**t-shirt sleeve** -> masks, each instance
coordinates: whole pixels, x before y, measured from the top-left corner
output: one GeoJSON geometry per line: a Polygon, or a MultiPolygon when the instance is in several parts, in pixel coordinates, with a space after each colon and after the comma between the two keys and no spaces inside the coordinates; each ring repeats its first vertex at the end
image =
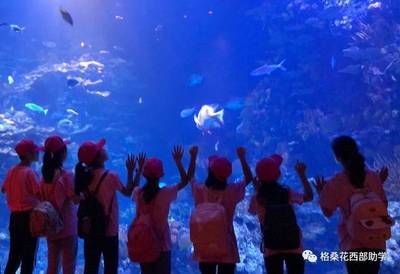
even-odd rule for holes
{"type": "Polygon", "coordinates": [[[27,175],[27,185],[29,190],[32,195],[39,197],[40,195],[40,188],[39,179],[35,172],[33,170],[29,170],[26,175],[27,175]]]}
{"type": "Polygon", "coordinates": [[[244,199],[245,195],[246,186],[246,182],[244,180],[243,182],[231,184],[229,186],[229,196],[236,202],[234,203],[238,203],[244,199]]]}
{"type": "Polygon", "coordinates": [[[196,181],[197,180],[192,180],[191,182],[192,196],[195,202],[197,202],[201,194],[201,184],[196,181]]]}
{"type": "Polygon", "coordinates": [[[140,189],[140,187],[138,186],[134,188],[132,195],[132,200],[137,203],[138,201],[140,189]]]}
{"type": "Polygon", "coordinates": [[[248,212],[252,215],[256,215],[257,213],[258,207],[257,200],[257,196],[254,194],[251,198],[249,205],[249,207],[248,212]]]}
{"type": "Polygon", "coordinates": [[[110,181],[112,190],[117,191],[122,191],[124,187],[119,177],[116,173],[111,173],[107,176],[110,176],[110,181]]]}
{"type": "Polygon", "coordinates": [[[8,191],[9,187],[11,174],[12,170],[10,170],[6,175],[6,176],[2,185],[1,190],[4,194],[5,193],[8,191]]]}
{"type": "Polygon", "coordinates": [[[371,170],[371,174],[370,174],[372,182],[372,186],[371,187],[373,192],[375,192],[383,201],[387,202],[387,199],[386,194],[383,187],[384,184],[382,182],[379,176],[376,172],[372,172],[371,170]]]}
{"type": "Polygon", "coordinates": [[[299,192],[293,191],[295,190],[290,189],[289,192],[289,202],[291,205],[298,204],[300,205],[304,203],[304,194],[299,192]]]}
{"type": "Polygon", "coordinates": [[[337,184],[337,177],[332,177],[334,178],[328,179],[326,184],[321,193],[320,196],[319,202],[321,207],[332,211],[336,210],[339,206],[339,200],[337,196],[338,190],[336,186],[337,184]]]}
{"type": "Polygon", "coordinates": [[[166,203],[171,203],[171,202],[176,200],[177,198],[178,189],[178,185],[173,185],[175,186],[169,186],[164,188],[163,191],[163,198],[164,198],[166,203]]]}

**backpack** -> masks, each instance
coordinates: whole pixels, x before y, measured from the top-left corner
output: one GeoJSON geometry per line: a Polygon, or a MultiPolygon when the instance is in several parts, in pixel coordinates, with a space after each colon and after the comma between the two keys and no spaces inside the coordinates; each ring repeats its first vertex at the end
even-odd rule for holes
{"type": "MultiPolygon", "coordinates": [[[[30,232],[33,237],[50,237],[56,235],[63,230],[64,224],[62,216],[55,206],[49,201],[41,201],[32,211],[30,217],[30,232]]],[[[56,191],[54,186],[53,191],[56,191]]],[[[59,176],[57,180],[61,178],[59,176]]],[[[42,195],[43,200],[44,195],[42,195]]]]}
{"type": "Polygon", "coordinates": [[[289,190],[277,184],[273,194],[276,198],[272,200],[267,199],[266,204],[266,208],[264,223],[262,226],[264,247],[273,250],[289,250],[299,248],[301,240],[300,237],[300,229],[297,223],[297,219],[292,205],[289,204],[289,190]]]}
{"type": "Polygon", "coordinates": [[[195,253],[202,259],[209,258],[214,261],[218,261],[218,259],[227,255],[229,248],[229,243],[227,237],[229,230],[226,211],[222,203],[223,196],[216,202],[210,202],[208,199],[208,190],[204,188],[204,202],[197,205],[192,212],[190,219],[190,238],[194,246],[195,253]]]}
{"type": "Polygon", "coordinates": [[[355,191],[350,198],[350,210],[346,225],[347,230],[352,239],[353,240],[363,244],[369,248],[375,248],[380,246],[391,237],[391,228],[394,224],[393,220],[389,215],[386,203],[375,193],[365,188],[364,189],[355,191]]]}
{"type": "Polygon", "coordinates": [[[154,207],[154,199],[150,205],[143,205],[146,209],[140,214],[138,213],[135,219],[129,227],[128,232],[128,239],[127,243],[129,259],[133,262],[142,263],[150,263],[156,261],[160,257],[161,251],[161,247],[160,240],[154,227],[154,223],[153,219],[152,214],[154,207]]]}
{"type": "Polygon", "coordinates": [[[92,192],[87,190],[87,195],[85,199],[80,203],[78,210],[78,236],[83,239],[90,237],[93,238],[100,238],[105,236],[109,220],[109,216],[112,208],[113,200],[111,202],[108,215],[105,214],[104,209],[102,205],[96,196],[98,193],[100,186],[108,174],[108,171],[105,171],[97,184],[95,190],[92,192]]]}
{"type": "Polygon", "coordinates": [[[46,237],[53,236],[57,234],[63,230],[64,225],[63,220],[60,214],[57,210],[52,204],[51,202],[47,201],[43,201],[36,206],[31,213],[30,218],[30,230],[32,237],[46,237]]]}

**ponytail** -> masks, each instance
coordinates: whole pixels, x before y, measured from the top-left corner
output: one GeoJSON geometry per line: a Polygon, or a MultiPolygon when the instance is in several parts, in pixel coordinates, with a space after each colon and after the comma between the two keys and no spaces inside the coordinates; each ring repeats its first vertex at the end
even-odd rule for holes
{"type": "Polygon", "coordinates": [[[359,151],[358,145],[354,139],[348,136],[341,136],[334,139],[332,143],[332,148],[337,159],[342,164],[352,186],[359,189],[364,187],[364,183],[366,176],[366,170],[365,159],[363,155],[359,151]]]}
{"type": "Polygon", "coordinates": [[[208,174],[208,176],[205,182],[206,187],[216,190],[225,190],[227,187],[227,180],[223,180],[223,181],[215,177],[211,171],[209,171],[208,174]]]}
{"type": "Polygon", "coordinates": [[[343,163],[345,169],[351,183],[355,188],[363,188],[366,175],[365,166],[365,160],[363,156],[359,153],[356,153],[355,155],[346,162],[343,163]]]}
{"type": "Polygon", "coordinates": [[[64,149],[61,149],[55,153],[54,153],[47,151],[44,153],[43,160],[43,165],[41,170],[44,181],[44,182],[49,184],[53,181],[55,174],[56,170],[58,170],[62,169],[63,164],[64,156],[66,152],[66,147],[62,148],[64,149]]]}
{"type": "Polygon", "coordinates": [[[145,185],[144,185],[142,189],[143,191],[143,198],[146,204],[148,204],[155,198],[158,193],[160,189],[158,181],[158,179],[156,180],[151,180],[147,178],[147,181],[145,185]]]}
{"type": "Polygon", "coordinates": [[[84,192],[88,191],[88,187],[91,181],[93,176],[92,173],[92,168],[85,165],[81,162],[78,162],[75,167],[75,193],[78,195],[83,192],[84,192]]]}

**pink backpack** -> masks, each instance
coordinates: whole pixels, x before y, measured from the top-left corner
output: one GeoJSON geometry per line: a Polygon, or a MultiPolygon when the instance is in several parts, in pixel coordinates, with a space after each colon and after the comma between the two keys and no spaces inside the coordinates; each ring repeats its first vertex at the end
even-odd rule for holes
{"type": "Polygon", "coordinates": [[[44,237],[53,236],[57,234],[62,231],[64,226],[62,218],[58,211],[55,208],[49,201],[45,201],[38,204],[33,210],[30,217],[30,229],[32,237],[44,237]]]}
{"type": "Polygon", "coordinates": [[[223,196],[216,202],[210,202],[208,199],[208,191],[205,187],[204,194],[204,202],[197,205],[192,212],[190,220],[190,238],[194,246],[195,252],[198,256],[204,260],[209,260],[218,261],[219,258],[222,258],[228,254],[229,246],[227,235],[229,231],[226,210],[222,204],[223,196]]]}
{"type": "Polygon", "coordinates": [[[368,248],[375,248],[380,246],[391,237],[391,228],[394,224],[393,219],[389,216],[386,203],[375,193],[366,189],[358,190],[354,192],[350,199],[350,214],[347,220],[347,230],[352,239],[353,240],[363,244],[368,248]]]}
{"type": "MultiPolygon", "coordinates": [[[[141,214],[137,213],[136,217],[130,226],[128,230],[128,240],[127,244],[128,250],[128,256],[132,262],[143,263],[150,263],[156,261],[160,257],[161,251],[161,247],[160,240],[154,227],[154,223],[152,215],[153,210],[154,206],[154,199],[150,205],[145,205],[143,200],[138,203],[137,210],[139,213],[139,207],[145,207],[141,214]]],[[[139,193],[139,197],[141,197],[141,193],[139,193]]],[[[140,201],[143,198],[139,198],[140,201]]]]}

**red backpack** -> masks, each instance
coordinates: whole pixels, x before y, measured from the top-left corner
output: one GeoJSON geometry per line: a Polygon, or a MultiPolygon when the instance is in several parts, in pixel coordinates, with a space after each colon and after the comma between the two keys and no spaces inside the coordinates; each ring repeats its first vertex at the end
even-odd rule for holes
{"type": "Polygon", "coordinates": [[[222,204],[224,194],[217,200],[219,201],[211,202],[208,198],[208,190],[204,189],[204,201],[196,206],[193,210],[190,219],[190,238],[193,244],[194,248],[196,254],[203,259],[217,261],[228,254],[229,244],[227,237],[229,229],[226,210],[222,204]]]}
{"type": "Polygon", "coordinates": [[[354,191],[350,199],[350,214],[346,222],[347,230],[352,239],[361,243],[366,247],[371,248],[379,247],[383,243],[391,237],[391,228],[394,224],[393,220],[389,215],[386,203],[375,193],[366,188],[354,191]]]}
{"type": "Polygon", "coordinates": [[[155,230],[154,223],[152,215],[155,201],[153,200],[149,205],[145,204],[141,197],[141,193],[139,193],[139,197],[137,207],[137,215],[128,230],[128,240],[127,244],[128,250],[128,256],[132,262],[141,263],[150,263],[156,261],[160,257],[161,251],[161,245],[159,236],[155,230]],[[143,211],[140,213],[138,212],[143,211]]]}

